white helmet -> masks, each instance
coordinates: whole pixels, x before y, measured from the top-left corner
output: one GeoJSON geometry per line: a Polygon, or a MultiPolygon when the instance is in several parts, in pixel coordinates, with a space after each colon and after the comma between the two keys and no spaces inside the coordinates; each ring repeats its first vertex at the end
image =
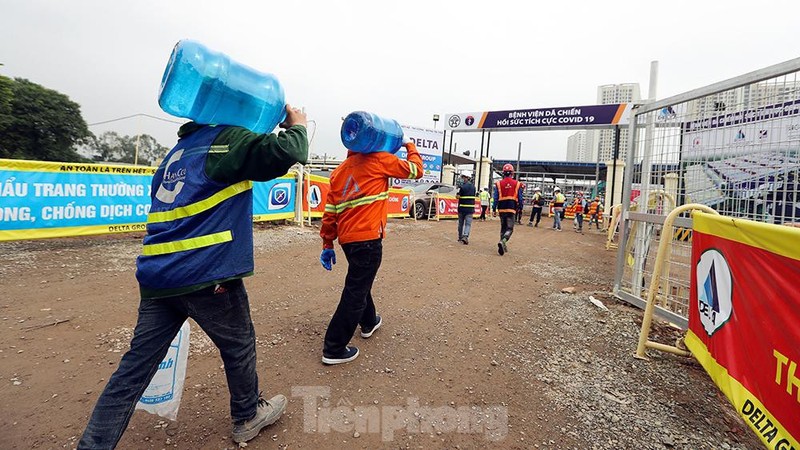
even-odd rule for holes
{"type": "Polygon", "coordinates": [[[472,172],[469,170],[462,170],[460,174],[461,176],[469,178],[472,176],[472,172]]]}
{"type": "Polygon", "coordinates": [[[540,192],[541,190],[538,186],[534,188],[534,192],[540,192]]]}
{"type": "Polygon", "coordinates": [[[554,188],[554,192],[560,192],[561,189],[557,186],[554,188]]]}

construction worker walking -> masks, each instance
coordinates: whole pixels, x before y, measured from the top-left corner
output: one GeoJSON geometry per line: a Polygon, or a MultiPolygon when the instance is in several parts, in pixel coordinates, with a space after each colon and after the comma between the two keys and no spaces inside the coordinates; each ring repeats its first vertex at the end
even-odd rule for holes
{"type": "Polygon", "coordinates": [[[389,178],[419,179],[424,175],[422,160],[413,141],[404,136],[403,143],[407,152],[406,161],[388,152],[362,153],[350,150],[344,162],[331,173],[330,180],[331,188],[327,196],[320,234],[323,244],[320,261],[325,270],[331,270],[336,261],[333,242],[338,239],[348,263],[347,275],[338,306],[330,321],[324,338],[322,362],[327,365],[345,363],[353,360],[360,354],[357,347],[347,345],[360,324],[362,338],[369,338],[382,324],[381,316],[377,314],[371,290],[382,260],[382,240],[385,235],[387,217],[389,178]]]}
{"type": "Polygon", "coordinates": [[[461,172],[461,183],[458,189],[456,196],[458,203],[458,241],[468,246],[475,205],[475,186],[470,181],[472,174],[468,169],[461,172]]]}
{"type": "Polygon", "coordinates": [[[593,201],[589,204],[588,209],[588,213],[589,218],[588,227],[590,228],[592,223],[594,222],[598,230],[600,229],[599,222],[599,216],[602,210],[602,206],[600,202],[600,197],[595,197],[593,201]]]}
{"type": "Polygon", "coordinates": [[[486,214],[489,207],[490,200],[490,196],[486,187],[481,189],[479,196],[480,198],[481,211],[480,220],[485,222],[486,218],[486,214]]]}
{"type": "Polygon", "coordinates": [[[496,210],[500,214],[501,228],[500,240],[498,243],[498,253],[502,256],[508,251],[507,244],[513,232],[514,224],[518,206],[522,201],[522,193],[519,182],[513,178],[514,168],[510,163],[503,166],[503,179],[495,182],[495,188],[493,194],[496,210]]]}
{"type": "Polygon", "coordinates": [[[534,187],[534,194],[532,200],[532,209],[530,217],[528,224],[529,227],[537,227],[541,219],[541,215],[542,209],[544,203],[544,199],[541,193],[541,189],[538,187],[534,187]],[[536,219],[534,223],[534,218],[536,219]]]}
{"type": "Polygon", "coordinates": [[[564,206],[566,199],[564,195],[561,192],[560,188],[557,185],[554,189],[553,208],[553,214],[554,220],[552,228],[558,231],[562,231],[561,224],[562,218],[562,214],[564,210],[564,206]]]}

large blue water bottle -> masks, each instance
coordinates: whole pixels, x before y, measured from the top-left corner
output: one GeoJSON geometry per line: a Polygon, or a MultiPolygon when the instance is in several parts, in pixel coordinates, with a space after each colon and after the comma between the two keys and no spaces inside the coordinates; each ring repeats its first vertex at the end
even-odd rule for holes
{"type": "Polygon", "coordinates": [[[159,95],[159,105],[166,113],[190,119],[202,124],[233,125],[245,127],[256,133],[272,132],[277,125],[285,120],[285,104],[283,88],[274,75],[261,72],[232,60],[226,55],[209,49],[196,41],[180,40],[174,48],[162,78],[159,95]]]}
{"type": "Polygon", "coordinates": [[[348,150],[362,153],[383,152],[396,153],[402,145],[403,131],[399,123],[395,120],[383,118],[374,114],[362,111],[351,112],[344,120],[341,129],[341,141],[348,150]]]}

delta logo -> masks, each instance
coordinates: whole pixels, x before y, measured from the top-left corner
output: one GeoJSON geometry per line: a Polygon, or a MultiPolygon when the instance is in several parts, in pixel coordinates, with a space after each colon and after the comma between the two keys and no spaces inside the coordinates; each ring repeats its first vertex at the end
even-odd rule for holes
{"type": "Polygon", "coordinates": [[[470,115],[465,118],[465,125],[470,126],[471,126],[474,124],[475,120],[473,116],[470,115]]]}
{"type": "Polygon", "coordinates": [[[316,185],[311,185],[309,190],[307,199],[308,203],[311,208],[317,208],[321,203],[321,198],[322,196],[320,187],[316,185]]]}
{"type": "Polygon", "coordinates": [[[715,249],[709,249],[702,254],[696,266],[696,274],[698,282],[698,309],[701,322],[707,334],[711,336],[730,319],[732,312],[732,277],[729,266],[723,254],[715,249]]]}
{"type": "Polygon", "coordinates": [[[440,214],[444,214],[446,211],[446,204],[445,200],[440,200],[439,203],[439,212],[440,214]]]}
{"type": "Polygon", "coordinates": [[[268,210],[276,210],[283,209],[289,205],[291,196],[291,185],[288,183],[276,183],[270,190],[269,195],[268,210]]]}
{"type": "Polygon", "coordinates": [[[402,199],[401,206],[401,210],[404,211],[408,210],[409,206],[409,198],[406,196],[405,195],[402,199]]]}

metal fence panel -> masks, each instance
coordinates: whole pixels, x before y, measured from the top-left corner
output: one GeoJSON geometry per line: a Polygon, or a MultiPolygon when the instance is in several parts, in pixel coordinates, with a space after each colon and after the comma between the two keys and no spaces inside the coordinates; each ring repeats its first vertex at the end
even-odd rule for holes
{"type": "Polygon", "coordinates": [[[629,145],[626,163],[621,232],[614,292],[621,298],[642,307],[650,281],[655,254],[661,239],[670,239],[670,262],[660,276],[657,314],[682,326],[687,326],[691,248],[690,219],[667,236],[662,230],[663,218],[675,207],[689,203],[699,203],[711,207],[723,215],[776,224],[800,222],[800,61],[793,60],[639,107],[635,110],[631,120],[629,145]]]}

